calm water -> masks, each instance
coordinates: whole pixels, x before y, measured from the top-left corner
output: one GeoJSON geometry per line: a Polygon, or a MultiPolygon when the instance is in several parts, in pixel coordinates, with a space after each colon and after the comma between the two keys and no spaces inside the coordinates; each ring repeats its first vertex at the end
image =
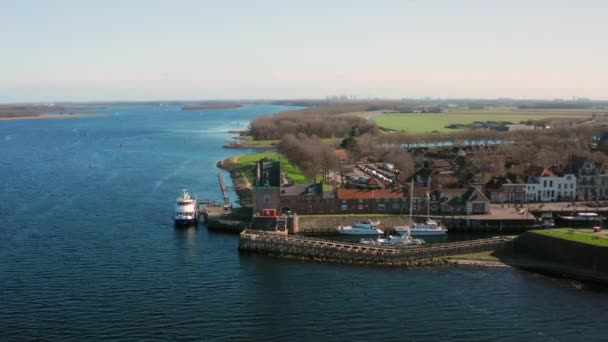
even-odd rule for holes
{"type": "Polygon", "coordinates": [[[109,107],[104,117],[57,120],[0,121],[0,341],[44,339],[88,341],[101,340],[292,340],[296,341],[395,340],[472,341],[478,340],[541,341],[606,340],[608,293],[574,286],[570,282],[546,278],[507,268],[438,268],[415,270],[358,267],[284,260],[237,254],[238,236],[208,232],[205,228],[174,230],[171,219],[174,199],[185,186],[205,198],[221,199],[215,162],[236,151],[220,148],[231,136],[220,132],[245,126],[254,116],[280,111],[283,107],[259,106],[213,111],[182,111],[177,107],[109,107]]]}

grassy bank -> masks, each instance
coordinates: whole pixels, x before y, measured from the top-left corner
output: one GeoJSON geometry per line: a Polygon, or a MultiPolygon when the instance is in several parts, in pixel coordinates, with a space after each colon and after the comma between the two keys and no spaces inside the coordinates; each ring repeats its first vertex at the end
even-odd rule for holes
{"type": "MultiPolygon", "coordinates": [[[[279,144],[280,140],[275,139],[265,140],[254,140],[252,135],[241,135],[235,138],[235,142],[226,145],[226,147],[237,148],[275,148],[279,144]]],[[[324,138],[320,140],[326,144],[334,146],[340,143],[342,139],[340,138],[324,138]]]]}
{"type": "Polygon", "coordinates": [[[291,163],[283,156],[280,153],[269,151],[259,153],[240,155],[228,158],[225,167],[238,173],[246,174],[247,177],[250,183],[253,183],[255,175],[252,165],[258,161],[265,158],[269,160],[280,161],[283,173],[295,183],[303,183],[306,181],[306,177],[300,172],[296,166],[291,163]]]}
{"type": "Polygon", "coordinates": [[[583,230],[579,229],[569,229],[566,228],[562,229],[544,230],[540,230],[532,231],[531,233],[543,235],[586,244],[602,247],[608,247],[608,234],[603,232],[601,233],[593,233],[591,229],[587,229],[583,230]]]}

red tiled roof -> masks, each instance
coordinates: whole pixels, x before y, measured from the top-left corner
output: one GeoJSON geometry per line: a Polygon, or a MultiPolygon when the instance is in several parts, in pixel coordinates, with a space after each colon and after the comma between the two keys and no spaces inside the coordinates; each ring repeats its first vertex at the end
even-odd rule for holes
{"type": "Polygon", "coordinates": [[[403,198],[404,194],[401,192],[386,189],[370,190],[364,191],[357,189],[337,189],[337,198],[342,200],[347,199],[364,199],[387,198],[403,198]]]}
{"type": "Polygon", "coordinates": [[[546,177],[544,176],[551,177],[555,177],[556,175],[549,169],[544,167],[536,166],[530,166],[528,170],[528,174],[534,175],[538,177],[546,177]]]}
{"type": "Polygon", "coordinates": [[[553,171],[552,171],[547,168],[545,168],[541,174],[541,177],[547,176],[550,177],[556,177],[556,176],[553,171]]]}
{"type": "Polygon", "coordinates": [[[338,158],[342,159],[346,159],[348,158],[348,154],[346,150],[342,149],[337,149],[335,150],[335,154],[338,158]]]}

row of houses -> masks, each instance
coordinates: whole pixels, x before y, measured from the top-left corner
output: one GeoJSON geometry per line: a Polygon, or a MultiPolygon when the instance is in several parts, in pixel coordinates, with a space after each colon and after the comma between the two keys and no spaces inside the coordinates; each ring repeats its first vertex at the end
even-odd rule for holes
{"type": "Polygon", "coordinates": [[[407,188],[402,190],[388,189],[379,189],[343,188],[331,190],[324,190],[322,184],[293,184],[289,185],[281,184],[280,167],[279,162],[261,160],[257,165],[257,172],[253,190],[254,196],[254,212],[260,212],[264,209],[274,209],[280,212],[290,211],[301,214],[407,214],[411,207],[414,214],[449,215],[477,215],[490,213],[490,201],[479,188],[473,186],[463,189],[433,189],[423,186],[415,186],[412,192],[407,188]]]}
{"type": "Polygon", "coordinates": [[[536,166],[532,166],[527,169],[522,177],[513,176],[495,177],[489,182],[484,185],[484,192],[493,203],[513,203],[536,202],[573,201],[608,200],[608,165],[597,163],[587,158],[573,156],[567,173],[558,167],[545,168],[536,166]]]}

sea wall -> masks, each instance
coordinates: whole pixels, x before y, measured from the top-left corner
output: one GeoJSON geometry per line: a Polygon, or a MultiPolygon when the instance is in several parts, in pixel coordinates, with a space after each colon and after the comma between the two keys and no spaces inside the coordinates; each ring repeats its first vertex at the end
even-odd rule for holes
{"type": "Polygon", "coordinates": [[[548,269],[556,266],[561,269],[561,273],[571,274],[592,272],[596,272],[608,274],[608,247],[602,247],[559,238],[531,232],[526,232],[514,239],[508,251],[510,256],[517,258],[526,258],[531,267],[537,262],[537,266],[541,268],[545,265],[548,269]]]}
{"type": "Polygon", "coordinates": [[[404,247],[382,246],[373,246],[351,243],[336,242],[298,236],[290,236],[260,231],[246,230],[240,234],[239,247],[240,252],[253,253],[283,257],[354,264],[370,264],[388,266],[412,266],[447,263],[445,257],[453,255],[486,251],[493,251],[502,248],[510,242],[509,238],[500,237],[451,243],[404,247]]]}

